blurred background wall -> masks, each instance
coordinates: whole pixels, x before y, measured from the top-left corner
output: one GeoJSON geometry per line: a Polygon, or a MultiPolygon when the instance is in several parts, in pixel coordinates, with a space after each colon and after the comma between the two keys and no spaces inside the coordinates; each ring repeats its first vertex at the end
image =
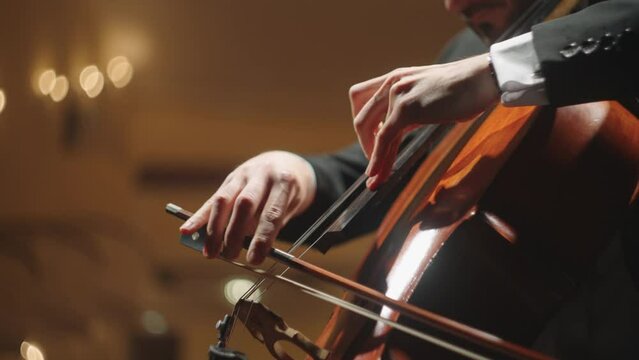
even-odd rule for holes
{"type": "MultiPolygon", "coordinates": [[[[216,189],[218,183],[236,164],[257,153],[274,148],[304,153],[329,152],[354,141],[347,96],[348,86],[398,67],[431,63],[448,37],[462,26],[461,21],[444,12],[442,1],[411,0],[325,1],[301,0],[256,1],[76,0],[3,0],[0,10],[0,205],[0,359],[19,359],[23,340],[40,348],[45,359],[204,359],[208,345],[215,342],[214,323],[233,307],[224,297],[224,287],[231,279],[253,279],[250,275],[218,261],[209,261],[177,244],[179,222],[163,213],[164,203],[173,202],[194,210],[216,189]]],[[[328,317],[331,307],[287,289],[274,287],[263,299],[291,325],[315,339],[328,317]]],[[[327,268],[346,275],[352,273],[358,256],[369,247],[364,239],[311,258],[327,268]]],[[[251,359],[267,358],[266,352],[239,326],[230,345],[248,353],[251,359]]],[[[38,360],[39,352],[23,343],[21,356],[38,360]]]]}

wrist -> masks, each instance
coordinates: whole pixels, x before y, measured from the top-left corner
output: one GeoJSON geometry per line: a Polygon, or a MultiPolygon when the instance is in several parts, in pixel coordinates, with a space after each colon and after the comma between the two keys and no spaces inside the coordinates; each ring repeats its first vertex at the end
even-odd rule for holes
{"type": "Polygon", "coordinates": [[[499,102],[501,95],[501,90],[495,74],[491,59],[488,54],[483,54],[475,57],[471,58],[475,66],[475,72],[473,77],[475,80],[477,94],[481,99],[482,97],[486,103],[499,102]]]}

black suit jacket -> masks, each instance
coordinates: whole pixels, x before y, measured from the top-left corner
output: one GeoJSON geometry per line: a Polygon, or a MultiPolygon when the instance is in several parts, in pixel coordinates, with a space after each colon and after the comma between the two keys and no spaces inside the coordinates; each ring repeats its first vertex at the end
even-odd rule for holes
{"type": "Polygon", "coordinates": [[[639,0],[610,0],[595,4],[574,14],[549,22],[537,25],[532,28],[534,46],[541,63],[541,70],[546,79],[545,86],[550,103],[555,106],[583,103],[598,100],[618,99],[636,97],[639,92],[639,29],[639,0]]]}

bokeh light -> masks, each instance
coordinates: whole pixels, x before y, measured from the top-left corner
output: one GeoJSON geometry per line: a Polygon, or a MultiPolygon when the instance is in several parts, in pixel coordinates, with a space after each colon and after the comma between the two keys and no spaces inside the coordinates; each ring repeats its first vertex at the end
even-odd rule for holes
{"type": "Polygon", "coordinates": [[[0,90],[0,113],[2,113],[5,107],[6,103],[6,96],[3,90],[1,88],[0,90]]]}
{"type": "Polygon", "coordinates": [[[36,346],[25,341],[21,344],[21,355],[23,355],[23,358],[27,360],[44,360],[44,355],[41,349],[40,349],[36,346]]]}
{"type": "Polygon", "coordinates": [[[23,341],[21,344],[20,349],[20,353],[22,357],[22,358],[26,359],[27,357],[27,352],[30,346],[31,346],[27,341],[23,341]]]}
{"type": "MultiPolygon", "coordinates": [[[[225,297],[229,303],[234,304],[253,286],[254,282],[250,280],[241,278],[230,279],[225,285],[224,288],[224,293],[225,297]]],[[[252,296],[259,298],[261,295],[261,291],[257,290],[252,296]]]]}
{"type": "Polygon", "coordinates": [[[54,70],[48,69],[40,74],[38,78],[38,88],[43,95],[49,95],[53,91],[56,81],[57,76],[54,70]]]}
{"type": "Polygon", "coordinates": [[[91,88],[94,84],[89,83],[88,78],[92,75],[98,72],[99,72],[99,70],[96,65],[91,65],[86,67],[81,71],[81,72],[79,76],[79,81],[81,88],[85,91],[86,91],[91,88]]]}
{"type": "Polygon", "coordinates": [[[66,96],[68,92],[69,88],[69,81],[64,75],[56,77],[54,85],[49,95],[53,101],[58,102],[62,101],[66,96]]]}
{"type": "Polygon", "coordinates": [[[123,56],[117,56],[110,60],[107,66],[107,75],[116,88],[120,88],[124,87],[129,84],[132,78],[133,74],[133,66],[127,58],[123,56]]]}
{"type": "Polygon", "coordinates": [[[99,95],[102,91],[104,87],[104,75],[100,71],[96,65],[91,65],[86,67],[81,71],[79,79],[81,88],[84,90],[88,97],[93,98],[99,95]]]}

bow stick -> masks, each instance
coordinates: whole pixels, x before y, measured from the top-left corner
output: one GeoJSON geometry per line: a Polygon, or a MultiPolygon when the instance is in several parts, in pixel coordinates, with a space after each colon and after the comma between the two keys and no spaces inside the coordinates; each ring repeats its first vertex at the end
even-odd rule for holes
{"type": "MultiPolygon", "coordinates": [[[[405,302],[395,300],[376,290],[307,262],[281,250],[271,247],[268,257],[289,267],[313,276],[344,289],[356,295],[397,311],[403,315],[410,317],[431,327],[491,350],[518,359],[552,359],[547,356],[498,338],[492,335],[405,302]]],[[[382,322],[415,336],[418,332],[425,336],[417,336],[430,342],[433,338],[437,344],[471,358],[478,359],[484,359],[485,357],[413,329],[411,332],[406,331],[406,327],[394,321],[382,317],[367,310],[354,305],[347,307],[342,300],[286,278],[281,275],[276,275],[264,270],[253,268],[247,265],[218,256],[218,258],[268,278],[279,280],[302,289],[307,293],[317,294],[324,300],[332,298],[330,302],[363,315],[382,322]]],[[[167,204],[166,211],[182,219],[187,219],[191,217],[191,213],[173,204],[167,204]]],[[[203,238],[198,235],[199,244],[199,250],[203,245],[203,238]]],[[[205,229],[200,229],[197,234],[202,232],[206,235],[205,229]]],[[[242,312],[246,314],[250,313],[250,309],[242,312]]],[[[198,247],[189,245],[194,248],[198,247]]]]}

